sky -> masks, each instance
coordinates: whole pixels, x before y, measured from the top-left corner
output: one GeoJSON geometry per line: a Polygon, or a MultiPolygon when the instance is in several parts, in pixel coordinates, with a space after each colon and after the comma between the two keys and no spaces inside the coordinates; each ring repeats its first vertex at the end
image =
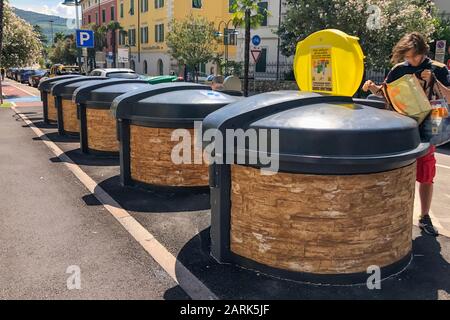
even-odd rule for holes
{"type": "Polygon", "coordinates": [[[65,18],[75,18],[75,11],[74,6],[64,6],[60,4],[64,1],[62,0],[8,0],[11,5],[20,9],[46,14],[58,16],[65,18]]]}

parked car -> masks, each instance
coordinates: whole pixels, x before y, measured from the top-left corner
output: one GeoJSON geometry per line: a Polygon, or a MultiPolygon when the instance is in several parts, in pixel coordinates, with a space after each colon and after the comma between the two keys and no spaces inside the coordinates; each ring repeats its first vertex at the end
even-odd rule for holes
{"type": "Polygon", "coordinates": [[[139,76],[136,72],[131,69],[119,68],[108,68],[102,69],[98,68],[100,69],[95,69],[88,74],[91,76],[99,76],[113,78],[138,79],[140,77],[139,76]]]}
{"type": "Polygon", "coordinates": [[[28,84],[33,87],[38,87],[38,85],[41,79],[48,76],[48,71],[46,70],[34,70],[34,72],[29,78],[28,84]]]}
{"type": "Polygon", "coordinates": [[[48,77],[50,77],[50,78],[62,75],[73,74],[80,74],[80,70],[78,66],[68,66],[60,64],[55,64],[50,69],[48,77]]]}
{"type": "Polygon", "coordinates": [[[21,83],[28,83],[29,78],[34,72],[34,70],[32,69],[21,69],[17,74],[17,81],[21,83]]]}
{"type": "Polygon", "coordinates": [[[20,68],[16,68],[18,69],[15,69],[12,75],[12,79],[16,81],[18,81],[19,74],[22,69],[20,68]]]}
{"type": "Polygon", "coordinates": [[[10,79],[13,79],[13,77],[17,68],[9,68],[6,72],[6,77],[10,79]]]}

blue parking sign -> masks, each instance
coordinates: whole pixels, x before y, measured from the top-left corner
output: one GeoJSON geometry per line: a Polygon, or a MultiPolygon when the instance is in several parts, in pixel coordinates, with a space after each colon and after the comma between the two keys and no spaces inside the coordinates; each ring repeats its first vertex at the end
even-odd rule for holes
{"type": "Polygon", "coordinates": [[[86,48],[93,48],[94,46],[94,32],[91,30],[76,30],[76,43],[77,47],[86,48]]]}

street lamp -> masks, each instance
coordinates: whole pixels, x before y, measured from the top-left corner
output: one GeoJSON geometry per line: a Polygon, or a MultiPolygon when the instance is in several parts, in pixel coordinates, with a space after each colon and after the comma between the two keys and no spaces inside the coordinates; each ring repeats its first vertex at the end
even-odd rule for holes
{"type": "MultiPolygon", "coordinates": [[[[65,1],[61,4],[67,6],[75,6],[76,16],[76,28],[77,30],[80,29],[79,20],[78,6],[80,6],[80,1],[78,0],[63,0],[65,1]]],[[[81,73],[81,53],[80,48],[77,47],[77,54],[78,66],[81,73]]],[[[76,33],[75,36],[76,38],[76,33]]]]}
{"type": "Polygon", "coordinates": [[[229,24],[234,21],[232,19],[227,22],[223,21],[223,20],[219,22],[218,29],[216,33],[216,35],[220,37],[223,36],[224,40],[225,52],[224,51],[225,57],[225,75],[228,75],[228,47],[230,40],[229,35],[236,35],[240,33],[236,30],[236,26],[234,26],[234,30],[231,32],[229,32],[229,24]],[[225,26],[224,33],[221,33],[220,30],[222,24],[226,25],[225,26]],[[226,38],[226,43],[225,41],[226,38]]]}

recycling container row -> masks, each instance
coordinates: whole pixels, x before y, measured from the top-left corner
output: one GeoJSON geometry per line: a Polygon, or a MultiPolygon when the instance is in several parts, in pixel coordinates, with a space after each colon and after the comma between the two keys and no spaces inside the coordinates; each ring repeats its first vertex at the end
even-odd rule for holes
{"type": "Polygon", "coordinates": [[[399,272],[410,262],[411,255],[415,160],[427,152],[429,145],[421,143],[415,121],[393,112],[382,110],[383,102],[289,91],[272,92],[244,99],[213,91],[207,86],[183,83],[150,85],[137,80],[113,80],[85,77],[81,79],[63,79],[50,89],[55,96],[60,133],[81,133],[80,139],[83,152],[120,153],[120,174],[122,184],[164,187],[196,187],[209,185],[211,192],[211,255],[221,262],[232,263],[280,277],[323,283],[357,283],[367,278],[367,268],[373,265],[381,267],[383,277],[399,272]],[[173,136],[175,129],[182,130],[188,139],[190,155],[200,152],[193,129],[195,121],[203,122],[203,130],[214,129],[224,135],[227,130],[256,129],[257,138],[276,143],[275,150],[260,150],[260,143],[227,149],[227,140],[223,139],[222,151],[215,155],[223,161],[208,164],[180,163],[174,160],[173,150],[179,142],[173,136]],[[259,159],[261,154],[277,162],[274,174],[260,174],[274,169],[259,159]],[[261,129],[277,132],[277,136],[259,135],[261,129]],[[242,163],[232,162],[240,158],[245,159],[242,163]]]}
{"type": "Polygon", "coordinates": [[[109,80],[109,78],[103,77],[92,77],[80,77],[58,81],[52,86],[51,93],[54,97],[57,114],[58,133],[62,135],[79,136],[80,132],[80,126],[77,106],[72,99],[74,91],[79,88],[86,85],[92,85],[107,81],[109,80]]]}
{"type": "Polygon", "coordinates": [[[80,147],[82,152],[87,154],[104,155],[111,156],[119,154],[119,146],[116,122],[117,122],[110,110],[113,100],[117,97],[125,93],[134,91],[139,89],[148,90],[151,86],[147,81],[135,79],[113,79],[91,84],[86,84],[76,89],[73,94],[72,98],[78,109],[78,114],[80,130],[80,147]]]}
{"type": "Polygon", "coordinates": [[[59,81],[79,77],[83,77],[79,75],[66,75],[62,76],[49,78],[44,80],[39,83],[38,88],[40,92],[41,100],[43,104],[43,119],[45,124],[54,123],[57,121],[57,112],[55,102],[55,100],[51,94],[51,90],[54,84],[59,81]]]}

